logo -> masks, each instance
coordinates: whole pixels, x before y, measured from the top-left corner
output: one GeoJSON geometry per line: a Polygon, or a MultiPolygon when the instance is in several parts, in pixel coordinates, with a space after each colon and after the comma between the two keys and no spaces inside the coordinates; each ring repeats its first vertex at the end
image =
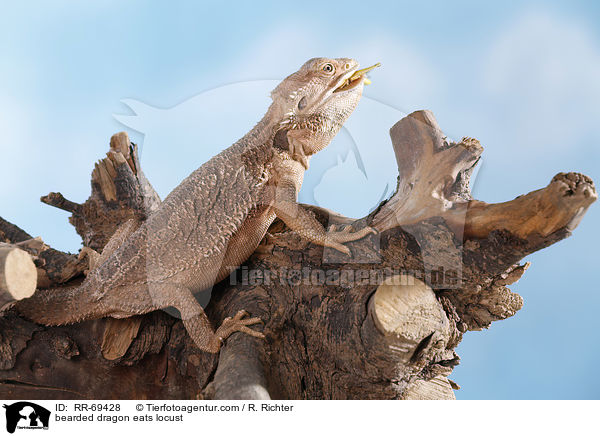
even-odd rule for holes
{"type": "Polygon", "coordinates": [[[22,401],[23,402],[17,402],[10,405],[4,405],[6,417],[6,428],[9,433],[14,433],[16,429],[48,429],[51,412],[45,408],[34,403],[22,401]]]}

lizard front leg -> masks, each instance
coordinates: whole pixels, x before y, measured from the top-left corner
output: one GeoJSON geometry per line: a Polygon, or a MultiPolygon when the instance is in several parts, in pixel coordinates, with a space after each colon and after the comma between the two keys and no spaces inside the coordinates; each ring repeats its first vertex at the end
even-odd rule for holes
{"type": "Polygon", "coordinates": [[[84,246],[81,250],[78,257],[80,260],[87,257],[88,263],[88,272],[101,265],[117,250],[134,231],[138,229],[141,223],[140,221],[133,219],[129,219],[117,228],[103,249],[101,254],[89,247],[84,246]]]}
{"type": "Polygon", "coordinates": [[[369,234],[376,233],[374,229],[368,226],[354,232],[352,231],[350,226],[340,230],[333,226],[327,232],[311,212],[299,205],[296,200],[297,196],[296,184],[292,180],[284,179],[277,184],[273,206],[276,215],[291,229],[296,232],[302,237],[313,243],[324,246],[333,248],[350,256],[350,249],[344,243],[361,239],[369,234]]]}

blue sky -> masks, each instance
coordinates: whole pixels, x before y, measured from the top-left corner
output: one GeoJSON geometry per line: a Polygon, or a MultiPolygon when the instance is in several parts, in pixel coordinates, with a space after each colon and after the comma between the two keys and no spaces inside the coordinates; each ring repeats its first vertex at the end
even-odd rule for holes
{"type": "MultiPolygon", "coordinates": [[[[18,2],[3,6],[0,15],[0,172],[0,215],[60,249],[77,251],[81,242],[66,220],[67,214],[39,203],[39,196],[57,190],[73,201],[84,201],[89,194],[89,177],[94,161],[103,157],[111,134],[126,127],[133,139],[142,144],[142,162],[147,175],[163,196],[213,152],[223,148],[261,117],[268,102],[267,85],[244,87],[243,83],[281,79],[313,56],[354,57],[364,65],[380,61],[384,66],[371,74],[374,83],[365,90],[365,99],[350,121],[352,128],[336,141],[355,140],[371,176],[364,179],[364,201],[355,201],[356,191],[343,183],[357,164],[343,160],[313,192],[318,203],[357,217],[385,183],[374,175],[392,172],[386,135],[390,117],[424,108],[432,110],[446,133],[455,140],[465,135],[478,138],[485,148],[483,163],[474,184],[474,196],[487,202],[504,201],[546,185],[556,172],[577,170],[599,181],[600,54],[600,3],[596,2],[329,2],[247,2],[226,6],[213,2],[65,2],[18,2]],[[206,131],[189,116],[202,109],[210,99],[209,90],[245,101],[240,107],[218,106],[201,119],[227,120],[228,131],[206,131]]],[[[598,207],[594,204],[572,237],[528,258],[533,264],[519,283],[510,287],[525,298],[525,306],[514,318],[493,324],[489,331],[468,333],[458,349],[462,362],[451,377],[463,387],[456,396],[465,399],[600,398],[600,382],[593,377],[600,357],[596,317],[600,309],[597,280],[598,207]]]]}

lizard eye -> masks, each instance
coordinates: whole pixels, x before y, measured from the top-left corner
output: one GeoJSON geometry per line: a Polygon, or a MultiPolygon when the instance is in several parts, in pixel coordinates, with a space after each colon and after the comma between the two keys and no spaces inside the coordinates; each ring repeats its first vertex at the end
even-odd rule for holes
{"type": "Polygon", "coordinates": [[[306,107],[307,101],[306,97],[302,97],[298,104],[298,109],[302,110],[303,109],[306,107]]]}
{"type": "Polygon", "coordinates": [[[334,67],[331,63],[327,63],[322,66],[322,70],[328,73],[330,73],[334,72],[334,67]]]}

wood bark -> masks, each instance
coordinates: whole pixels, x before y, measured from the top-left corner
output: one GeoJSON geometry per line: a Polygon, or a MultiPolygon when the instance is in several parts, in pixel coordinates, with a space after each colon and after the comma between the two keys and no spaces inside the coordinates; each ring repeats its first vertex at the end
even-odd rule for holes
{"type": "MultiPolygon", "coordinates": [[[[399,121],[390,131],[399,167],[398,185],[395,194],[362,220],[355,221],[314,206],[307,206],[324,225],[372,225],[379,233],[349,244],[351,256],[308,243],[276,220],[254,255],[226,280],[216,285],[206,311],[214,326],[242,308],[264,320],[265,341],[237,333],[231,336],[216,356],[196,349],[179,320],[161,311],[117,322],[105,319],[58,327],[43,327],[24,320],[9,306],[0,316],[0,396],[7,398],[55,399],[76,398],[103,399],[187,399],[452,399],[457,386],[448,377],[460,360],[454,350],[466,332],[488,327],[492,322],[513,316],[523,305],[521,297],[506,287],[520,278],[530,264],[520,264],[521,258],[569,236],[597,195],[592,180],[578,173],[558,174],[543,188],[505,203],[489,204],[471,198],[469,179],[483,149],[477,140],[467,137],[456,143],[447,140],[429,111],[418,111],[399,121]]],[[[88,258],[57,252],[44,245],[34,252],[38,276],[46,279],[37,287],[77,285],[96,252],[101,252],[111,235],[126,221],[142,222],[161,202],[142,172],[135,147],[123,133],[114,136],[107,157],[97,164],[92,175],[92,195],[82,206],[67,200],[60,194],[50,194],[41,201],[72,212],[71,222],[82,237],[88,258]]],[[[19,228],[0,219],[0,240],[13,244],[33,239],[19,228]]]]}

